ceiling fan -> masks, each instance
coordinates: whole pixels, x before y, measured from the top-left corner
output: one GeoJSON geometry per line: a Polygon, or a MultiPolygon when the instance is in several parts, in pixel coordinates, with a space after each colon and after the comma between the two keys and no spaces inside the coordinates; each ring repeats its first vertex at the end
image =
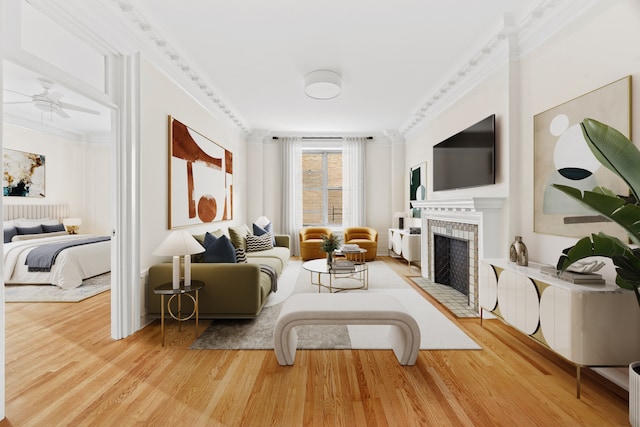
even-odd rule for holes
{"type": "Polygon", "coordinates": [[[10,92],[30,98],[30,101],[26,101],[6,102],[5,105],[10,104],[21,104],[32,103],[37,109],[51,114],[55,113],[63,118],[68,118],[70,117],[65,110],[72,110],[91,114],[100,115],[98,111],[76,105],[66,103],[61,101],[63,94],[56,92],[50,92],[55,83],[45,78],[37,78],[44,90],[43,92],[33,95],[29,95],[8,89],[4,89],[10,92]]]}

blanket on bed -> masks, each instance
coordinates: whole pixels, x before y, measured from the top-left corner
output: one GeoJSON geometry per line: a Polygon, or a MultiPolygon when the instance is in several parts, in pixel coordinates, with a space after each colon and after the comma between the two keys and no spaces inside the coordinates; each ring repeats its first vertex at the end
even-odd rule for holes
{"type": "Polygon", "coordinates": [[[99,242],[110,240],[109,236],[104,237],[95,237],[84,239],[80,239],[69,242],[55,243],[46,244],[32,249],[27,255],[25,264],[28,266],[28,272],[49,272],[57,257],[60,252],[70,247],[79,246],[99,242]]]}

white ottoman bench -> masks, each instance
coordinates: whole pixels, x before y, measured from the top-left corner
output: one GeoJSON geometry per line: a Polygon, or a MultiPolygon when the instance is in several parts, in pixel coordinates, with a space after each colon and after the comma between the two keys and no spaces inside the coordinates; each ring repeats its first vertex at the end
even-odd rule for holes
{"type": "Polygon", "coordinates": [[[400,301],[392,296],[367,293],[333,294],[322,294],[311,293],[294,295],[284,302],[274,329],[274,348],[279,365],[294,365],[298,337],[294,327],[304,325],[391,325],[388,337],[390,345],[401,365],[415,365],[420,345],[420,330],[416,321],[407,311],[400,301]]]}

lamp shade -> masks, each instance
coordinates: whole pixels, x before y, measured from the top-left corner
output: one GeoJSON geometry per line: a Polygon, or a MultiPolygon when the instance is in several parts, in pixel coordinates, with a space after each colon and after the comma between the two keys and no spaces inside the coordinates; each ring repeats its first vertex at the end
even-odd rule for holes
{"type": "Polygon", "coordinates": [[[179,231],[172,231],[162,242],[153,253],[153,255],[160,256],[171,256],[190,255],[204,252],[205,250],[203,246],[186,230],[179,231]]]}

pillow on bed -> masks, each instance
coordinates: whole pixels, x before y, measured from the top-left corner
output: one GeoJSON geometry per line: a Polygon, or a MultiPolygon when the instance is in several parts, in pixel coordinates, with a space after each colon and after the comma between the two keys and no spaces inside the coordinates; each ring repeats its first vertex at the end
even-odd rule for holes
{"type": "Polygon", "coordinates": [[[61,231],[59,232],[40,233],[36,234],[16,235],[12,238],[12,242],[19,241],[37,239],[41,238],[57,236],[65,235],[69,234],[65,231],[61,231]]]}
{"type": "Polygon", "coordinates": [[[41,225],[44,233],[49,233],[62,231],[66,231],[66,230],[63,224],[57,223],[59,224],[48,225],[44,223],[41,225]]]}
{"type": "MultiPolygon", "coordinates": [[[[45,223],[49,224],[50,223],[47,221],[51,221],[51,218],[47,217],[43,218],[35,219],[19,218],[14,220],[14,225],[17,227],[32,227],[42,225],[40,224],[45,223]]],[[[57,222],[59,221],[54,221],[57,222]]]]}
{"type": "Polygon", "coordinates": [[[43,233],[43,231],[42,226],[39,224],[36,226],[27,227],[23,226],[16,226],[17,233],[18,235],[37,234],[43,233]]]}
{"type": "Polygon", "coordinates": [[[11,242],[13,237],[17,235],[17,231],[15,227],[11,226],[13,227],[8,228],[4,228],[4,243],[8,243],[11,242]]]}

